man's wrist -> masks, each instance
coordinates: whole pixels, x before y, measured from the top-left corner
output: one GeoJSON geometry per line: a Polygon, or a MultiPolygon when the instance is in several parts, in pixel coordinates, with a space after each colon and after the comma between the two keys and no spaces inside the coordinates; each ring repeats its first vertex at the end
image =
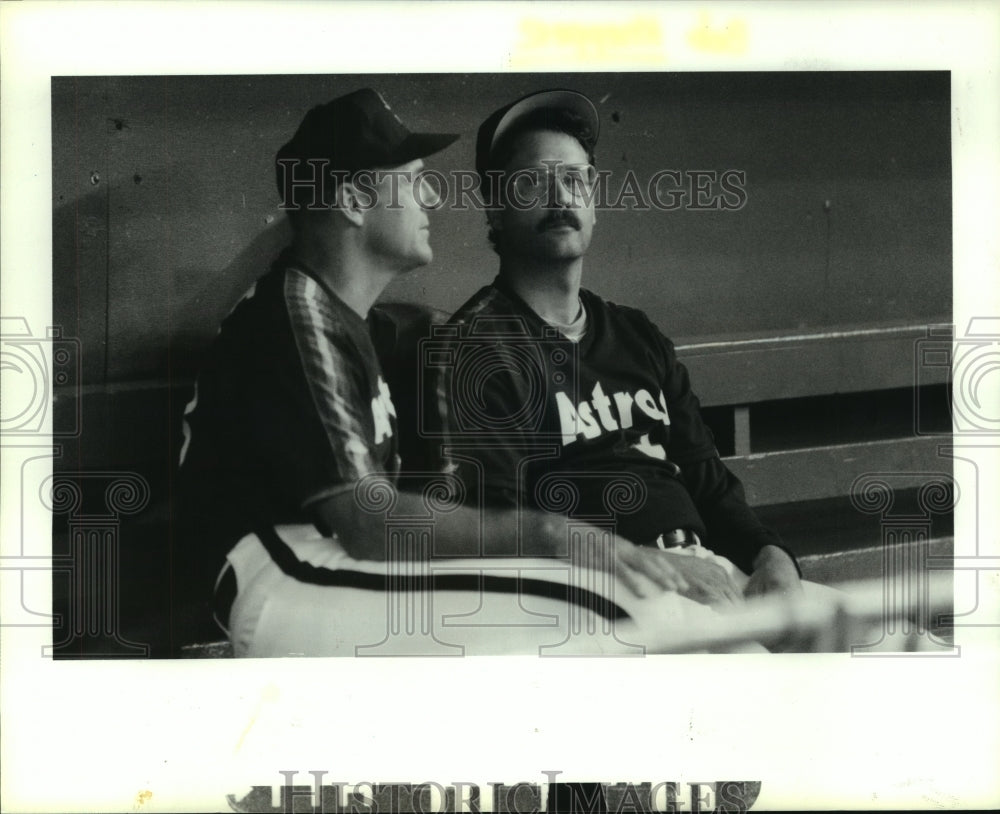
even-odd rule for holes
{"type": "Polygon", "coordinates": [[[772,543],[768,543],[763,546],[754,558],[753,565],[753,570],[773,564],[786,563],[790,563],[795,569],[799,577],[802,577],[801,569],[794,554],[782,545],[772,543]]]}
{"type": "Polygon", "coordinates": [[[521,525],[523,537],[519,551],[522,555],[546,557],[564,557],[568,555],[567,540],[567,529],[565,520],[562,516],[538,511],[529,511],[521,515],[523,519],[521,525]]]}

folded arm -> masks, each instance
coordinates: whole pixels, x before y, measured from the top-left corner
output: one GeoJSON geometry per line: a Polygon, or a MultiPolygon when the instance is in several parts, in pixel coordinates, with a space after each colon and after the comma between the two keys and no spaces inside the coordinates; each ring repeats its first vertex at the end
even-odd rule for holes
{"type": "MultiPolygon", "coordinates": [[[[426,552],[426,556],[463,558],[520,556],[568,558],[581,567],[606,570],[613,574],[635,595],[644,596],[650,590],[684,590],[687,584],[663,553],[643,548],[621,539],[606,541],[601,531],[574,524],[571,530],[565,517],[548,513],[501,508],[476,509],[456,504],[442,506],[432,512],[434,528],[434,552],[426,552]]],[[[353,490],[346,490],[316,503],[314,510],[317,525],[324,533],[337,535],[345,549],[353,558],[366,560],[385,560],[389,556],[385,530],[390,510],[362,507],[353,490]]],[[[427,517],[428,507],[422,496],[394,489],[387,481],[383,487],[392,490],[390,503],[397,516],[427,517]]]]}

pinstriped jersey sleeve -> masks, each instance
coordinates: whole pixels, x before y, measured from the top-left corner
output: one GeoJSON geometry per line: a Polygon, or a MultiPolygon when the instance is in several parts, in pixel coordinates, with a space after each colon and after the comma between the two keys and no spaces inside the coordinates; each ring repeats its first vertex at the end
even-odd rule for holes
{"type": "Polygon", "coordinates": [[[383,400],[379,387],[384,386],[377,367],[372,367],[373,351],[367,353],[370,342],[362,327],[352,324],[351,316],[337,310],[315,280],[302,273],[290,271],[285,275],[283,292],[286,341],[278,343],[273,357],[265,360],[266,375],[260,398],[256,400],[258,415],[255,425],[263,430],[260,440],[280,487],[286,493],[290,503],[303,507],[350,487],[367,474],[384,471],[384,447],[395,431],[390,422],[387,390],[383,400]]]}

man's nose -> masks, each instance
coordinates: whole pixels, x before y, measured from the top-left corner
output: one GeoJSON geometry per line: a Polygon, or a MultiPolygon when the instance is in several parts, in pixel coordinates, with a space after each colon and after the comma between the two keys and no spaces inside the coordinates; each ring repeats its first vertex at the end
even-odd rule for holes
{"type": "Polygon", "coordinates": [[[423,208],[427,209],[436,207],[441,203],[441,198],[440,194],[434,185],[425,177],[420,178],[420,201],[423,208]]]}
{"type": "Polygon", "coordinates": [[[573,196],[563,181],[555,171],[548,174],[548,200],[550,206],[559,207],[569,207],[573,202],[573,196]]]}

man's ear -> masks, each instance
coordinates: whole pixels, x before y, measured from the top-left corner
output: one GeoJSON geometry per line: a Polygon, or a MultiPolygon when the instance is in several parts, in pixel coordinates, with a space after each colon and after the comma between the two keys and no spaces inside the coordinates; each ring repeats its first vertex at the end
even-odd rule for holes
{"type": "Polygon", "coordinates": [[[367,207],[363,205],[366,199],[354,184],[349,181],[345,181],[336,185],[334,197],[333,209],[337,210],[353,224],[360,227],[363,223],[364,215],[367,207]]]}

